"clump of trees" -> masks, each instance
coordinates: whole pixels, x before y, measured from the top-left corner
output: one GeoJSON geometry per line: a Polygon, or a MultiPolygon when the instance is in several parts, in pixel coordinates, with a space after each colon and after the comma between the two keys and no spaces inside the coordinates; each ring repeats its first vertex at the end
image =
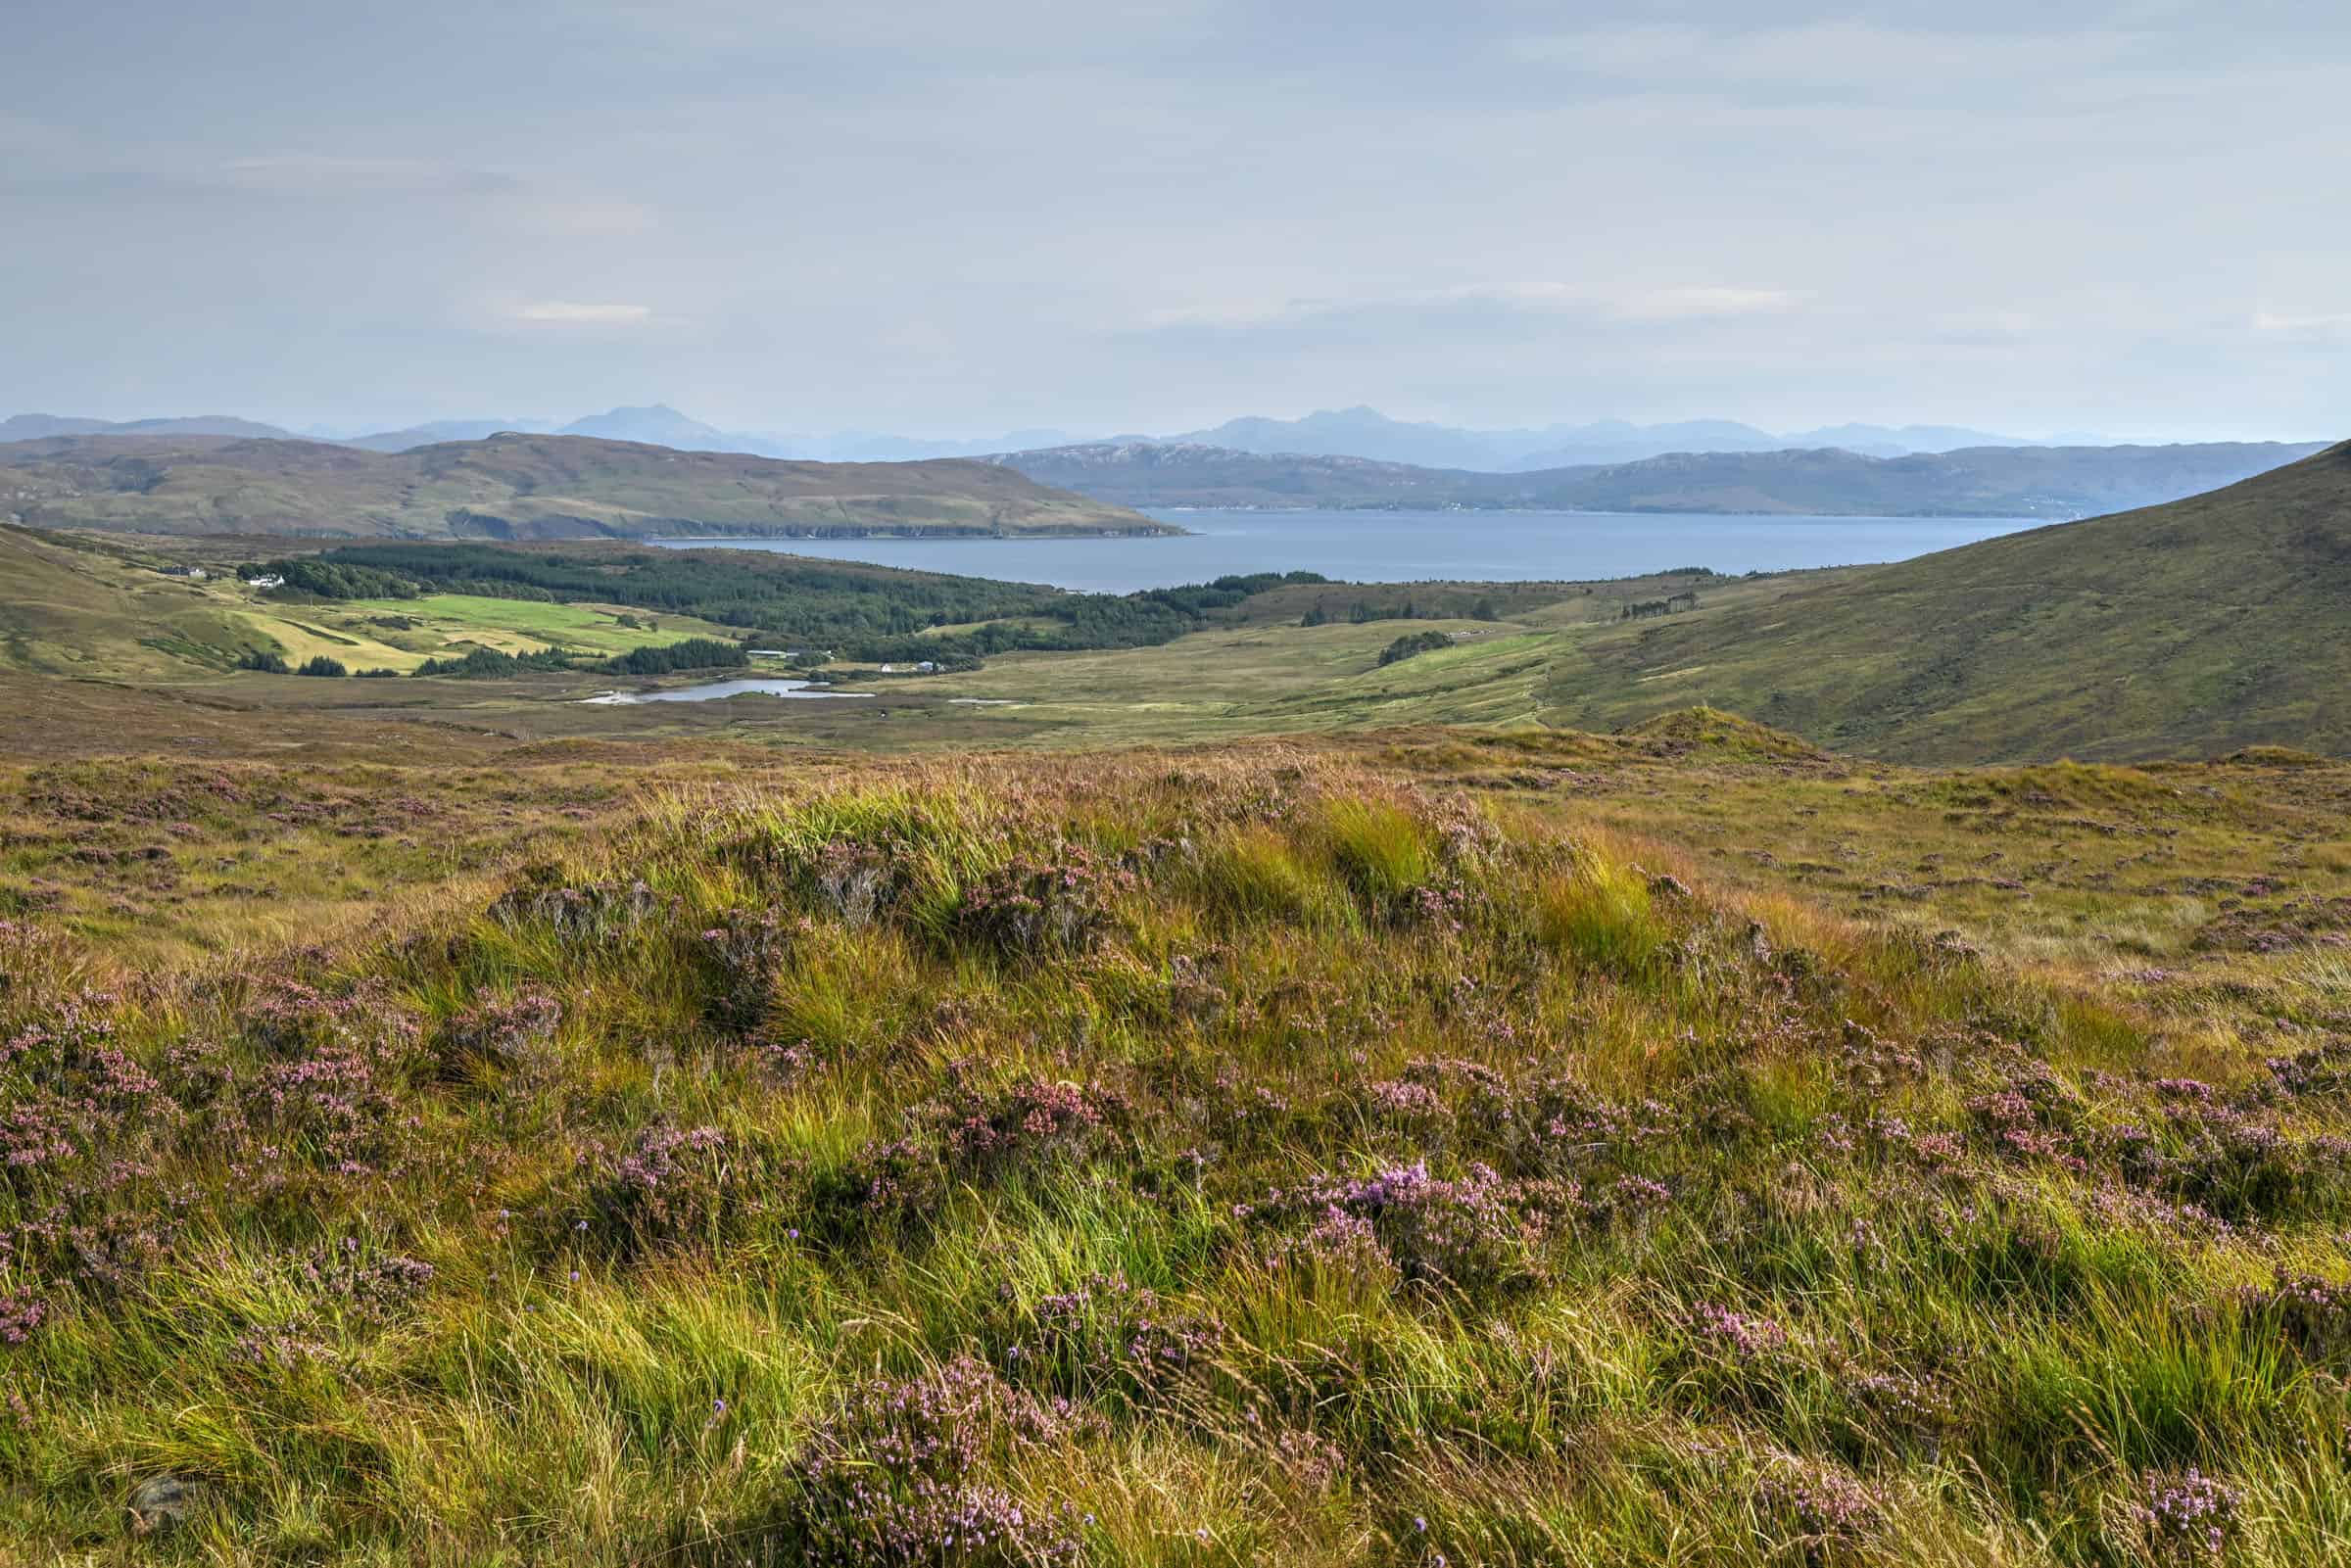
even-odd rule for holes
{"type": "Polygon", "coordinates": [[[294,672],[300,676],[329,678],[343,678],[349,674],[347,667],[337,660],[322,654],[312,656],[294,672]]]}
{"type": "Polygon", "coordinates": [[[283,577],[284,585],[266,592],[282,596],[333,599],[385,598],[411,599],[420,595],[419,585],[405,576],[365,564],[334,560],[323,556],[309,556],[273,561],[260,568],[240,567],[240,572],[251,570],[256,576],[274,575],[283,577]]]}
{"type": "Polygon", "coordinates": [[[1643,619],[1694,610],[1699,606],[1698,595],[1693,592],[1684,592],[1664,599],[1628,602],[1620,612],[1619,620],[1643,619]]]}
{"type": "Polygon", "coordinates": [[[249,648],[240,654],[236,662],[236,668],[240,670],[278,674],[290,674],[290,667],[280,652],[273,648],[249,648]]]}
{"type": "Polygon", "coordinates": [[[608,660],[599,668],[608,673],[641,676],[664,674],[682,670],[747,666],[748,655],[744,645],[705,638],[690,638],[673,642],[637,648],[608,660]]]}
{"type": "Polygon", "coordinates": [[[528,672],[569,670],[572,666],[571,658],[560,650],[551,649],[515,654],[485,647],[473,647],[460,657],[428,659],[413,672],[419,677],[446,677],[462,679],[508,678],[528,672]]]}
{"type": "Polygon", "coordinates": [[[1452,646],[1452,639],[1447,634],[1439,632],[1426,632],[1400,637],[1387,645],[1378,656],[1377,665],[1384,667],[1428,652],[1452,646]]]}

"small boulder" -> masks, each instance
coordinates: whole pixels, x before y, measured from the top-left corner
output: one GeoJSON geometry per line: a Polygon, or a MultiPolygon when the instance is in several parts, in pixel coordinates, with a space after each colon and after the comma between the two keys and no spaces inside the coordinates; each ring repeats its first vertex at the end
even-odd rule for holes
{"type": "Polygon", "coordinates": [[[177,1476],[167,1473],[145,1480],[132,1493],[128,1505],[134,1534],[144,1536],[168,1531],[182,1523],[194,1500],[195,1487],[177,1476]]]}

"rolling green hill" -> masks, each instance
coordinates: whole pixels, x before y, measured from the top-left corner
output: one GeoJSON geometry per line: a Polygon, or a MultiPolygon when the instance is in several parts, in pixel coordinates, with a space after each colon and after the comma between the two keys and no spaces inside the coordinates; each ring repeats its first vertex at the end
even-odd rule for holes
{"type": "Polygon", "coordinates": [[[508,434],[384,454],[314,442],[201,437],[71,436],[0,446],[0,521],[157,533],[424,538],[550,539],[651,536],[1082,535],[1178,532],[1117,505],[1051,490],[1004,467],[969,461],[853,464],[780,461],[737,453],[694,452],[592,438],[508,434]]]}
{"type": "Polygon", "coordinates": [[[1555,662],[1547,716],[1566,725],[1613,724],[1701,701],[1735,710],[1834,746],[1890,758],[1997,760],[2071,755],[2105,758],[2209,753],[2261,742],[2341,753],[2351,746],[2351,443],[2227,489],[2161,506],[2017,534],[1837,579],[1765,604],[1651,621],[1578,641],[1555,662]]]}

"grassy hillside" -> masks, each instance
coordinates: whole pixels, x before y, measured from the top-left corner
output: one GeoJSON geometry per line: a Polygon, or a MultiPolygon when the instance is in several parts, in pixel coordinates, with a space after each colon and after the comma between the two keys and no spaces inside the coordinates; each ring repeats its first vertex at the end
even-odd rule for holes
{"type": "Polygon", "coordinates": [[[123,529],[150,533],[441,538],[583,538],[659,535],[1081,534],[1172,531],[1118,506],[1053,491],[995,465],[959,461],[884,464],[813,464],[572,437],[503,434],[483,441],[446,443],[389,454],[313,442],[193,437],[70,437],[0,447],[0,495],[18,521],[37,526],[123,529]]]}
{"type": "Polygon", "coordinates": [[[2212,490],[2317,451],[2317,446],[2268,443],[2097,448],[1984,448],[1886,458],[1838,450],[1682,452],[1612,465],[1494,473],[1417,467],[1354,457],[1258,453],[1194,444],[1099,443],[1014,453],[994,459],[1039,481],[1131,506],[1512,508],[1843,515],[1975,515],[2069,518],[2152,504],[2212,490]]]}
{"type": "Polygon", "coordinates": [[[167,966],[143,956],[135,921],[32,904],[1,923],[1,1354],[0,1541],[24,1556],[197,1562],[1147,1563],[2307,1564],[2351,1552],[2343,1369],[2351,1353],[2343,1030],[2344,769],[2279,757],[2203,770],[1863,776],[1800,743],[1711,715],[1685,715],[1639,737],[1407,736],[1375,768],[1303,750],[782,771],[708,752],[673,758],[670,792],[632,808],[592,754],[474,772],[178,766],[12,770],[8,854],[124,899],[237,857],[295,903],[384,894],[367,917],[167,966]],[[1907,852],[2006,857],[1843,912],[1804,864],[1853,876],[1847,833],[1895,853],[1907,852]],[[1600,809],[1729,825],[1744,870],[1601,825],[1600,809]],[[2133,909],[2202,910],[2100,942],[2133,909]],[[536,836],[503,868],[480,853],[497,831],[536,836]]]}
{"type": "Polygon", "coordinates": [[[1838,747],[1903,759],[2189,756],[2266,742],[2341,753],[2351,744],[2351,446],[2342,446],[2220,492],[2154,508],[2005,537],[1848,576],[1757,607],[1658,620],[1578,641],[1560,657],[1547,694],[1555,720],[1571,726],[1615,723],[1701,700],[1736,710],[1838,747]]]}
{"type": "MultiPolygon", "coordinates": [[[[448,594],[409,599],[298,602],[253,592],[220,569],[200,582],[165,576],[175,557],[145,542],[0,527],[0,668],[109,683],[176,684],[219,678],[247,651],[275,650],[295,665],[320,654],[350,667],[409,673],[430,658],[459,656],[476,646],[516,653],[561,648],[594,659],[695,638],[737,638],[740,632],[692,616],[588,603],[541,603],[448,594]]],[[[73,694],[68,688],[57,701],[103,706],[111,697],[73,694]]]]}

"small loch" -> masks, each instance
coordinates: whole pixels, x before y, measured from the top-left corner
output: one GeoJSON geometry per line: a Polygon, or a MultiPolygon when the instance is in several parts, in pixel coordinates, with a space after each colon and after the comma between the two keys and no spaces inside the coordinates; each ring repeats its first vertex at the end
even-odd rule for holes
{"type": "Polygon", "coordinates": [[[871,697],[874,693],[837,690],[805,680],[744,678],[664,690],[635,691],[610,691],[581,700],[589,704],[614,705],[658,702],[696,702],[726,699],[745,695],[807,699],[871,697]]]}

